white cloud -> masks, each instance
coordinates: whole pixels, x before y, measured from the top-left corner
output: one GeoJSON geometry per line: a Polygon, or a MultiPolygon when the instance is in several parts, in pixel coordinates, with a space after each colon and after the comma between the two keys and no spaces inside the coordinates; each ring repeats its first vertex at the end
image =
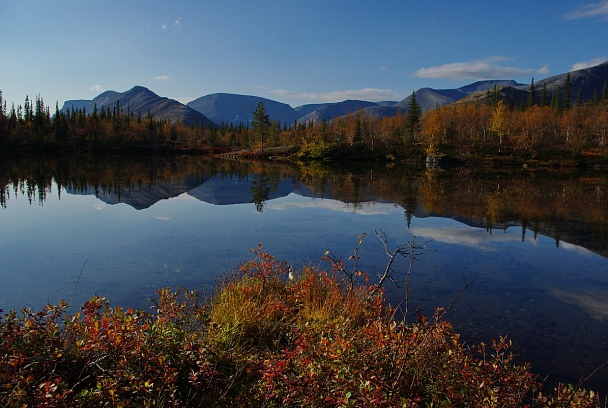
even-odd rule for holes
{"type": "Polygon", "coordinates": [[[543,67],[535,71],[539,75],[548,75],[549,73],[548,65],[544,65],[543,67]]]}
{"type": "Polygon", "coordinates": [[[163,76],[157,76],[153,79],[158,80],[165,81],[171,79],[171,77],[170,76],[166,76],[162,75],[163,76]]]}
{"type": "Polygon", "coordinates": [[[97,84],[91,87],[90,90],[94,92],[102,92],[104,90],[102,86],[97,84]]]}
{"type": "MultiPolygon", "coordinates": [[[[180,19],[176,19],[174,22],[170,23],[170,25],[173,29],[174,30],[181,30],[181,24],[182,24],[180,19]]],[[[166,31],[169,29],[169,25],[166,23],[165,23],[161,25],[161,30],[166,31]]]]}
{"type": "Polygon", "coordinates": [[[422,68],[415,72],[415,76],[421,78],[444,78],[457,80],[466,79],[475,79],[477,80],[510,78],[516,76],[537,74],[544,75],[548,73],[548,66],[535,70],[528,68],[522,68],[499,66],[496,62],[508,60],[510,58],[499,56],[495,56],[478,60],[466,62],[459,62],[424,68],[422,68]]]}
{"type": "Polygon", "coordinates": [[[387,90],[371,88],[363,88],[365,89],[339,91],[324,93],[304,93],[296,92],[280,89],[270,91],[271,94],[276,96],[290,98],[322,102],[340,102],[346,100],[363,100],[375,102],[390,100],[401,100],[405,97],[403,95],[393,90],[387,90]]]}
{"type": "Polygon", "coordinates": [[[578,62],[573,65],[571,70],[573,71],[592,67],[603,63],[607,61],[607,57],[601,57],[588,61],[584,61],[578,62]]]}
{"type": "Polygon", "coordinates": [[[608,0],[603,0],[596,3],[591,3],[574,10],[566,15],[566,18],[571,20],[573,19],[588,18],[599,17],[604,19],[608,18],[608,0]]]}

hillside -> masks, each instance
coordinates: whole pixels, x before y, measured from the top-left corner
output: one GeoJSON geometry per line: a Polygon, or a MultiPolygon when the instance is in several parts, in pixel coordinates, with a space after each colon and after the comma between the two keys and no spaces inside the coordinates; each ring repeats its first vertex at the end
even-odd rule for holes
{"type": "Polygon", "coordinates": [[[314,122],[319,122],[323,120],[329,121],[338,117],[347,115],[368,107],[379,106],[378,103],[359,100],[347,100],[342,102],[322,104],[313,111],[300,118],[299,122],[303,123],[314,122]]]}
{"type": "Polygon", "coordinates": [[[199,112],[172,99],[161,97],[148,89],[140,86],[136,86],[131,89],[123,93],[112,91],[107,91],[102,93],[92,100],[67,100],[60,111],[67,112],[72,109],[86,109],[87,113],[92,113],[96,106],[99,111],[103,107],[115,108],[119,102],[121,110],[125,113],[129,111],[135,115],[139,114],[143,117],[147,116],[148,112],[157,119],[162,119],[174,122],[179,121],[187,125],[196,125],[197,123],[206,127],[216,127],[215,123],[199,112]]]}
{"type": "Polygon", "coordinates": [[[253,120],[253,112],[256,108],[258,103],[262,102],[268,113],[271,120],[277,120],[284,124],[292,124],[302,116],[293,108],[289,105],[268,99],[255,96],[230,94],[226,93],[217,93],[203,96],[188,103],[187,106],[201,113],[217,124],[230,124],[237,125],[241,123],[248,124],[253,120]]]}
{"type": "MultiPolygon", "coordinates": [[[[608,62],[605,63],[592,67],[561,74],[538,80],[535,79],[535,91],[534,93],[536,102],[540,103],[542,93],[543,83],[546,87],[547,93],[547,103],[550,104],[554,94],[559,96],[562,101],[564,97],[564,90],[568,73],[570,76],[570,103],[574,104],[580,96],[581,103],[591,100],[595,97],[600,99],[608,82],[608,62]]],[[[517,105],[523,101],[527,100],[530,87],[530,84],[517,84],[519,85],[500,86],[500,94],[502,99],[517,105]]],[[[458,101],[460,103],[485,102],[487,98],[491,97],[487,92],[481,90],[458,101]]]]}
{"type": "MultiPolygon", "coordinates": [[[[590,100],[594,97],[594,93],[600,99],[604,88],[608,80],[608,62],[592,67],[570,72],[571,92],[571,103],[575,102],[578,97],[579,89],[582,102],[590,100]]],[[[564,73],[541,80],[535,82],[535,94],[539,97],[542,90],[543,83],[545,82],[550,99],[553,92],[560,90],[562,93],[568,73],[564,73]]],[[[524,89],[529,91],[529,85],[524,89]]]]}
{"type": "MultiPolygon", "coordinates": [[[[492,89],[496,86],[501,87],[522,85],[512,80],[489,80],[485,81],[478,81],[462,87],[454,89],[441,89],[437,90],[430,88],[422,88],[416,91],[416,99],[423,113],[438,106],[444,106],[462,99],[479,92],[485,92],[492,89]]],[[[403,110],[407,110],[411,97],[411,95],[394,106],[403,110]]]]}

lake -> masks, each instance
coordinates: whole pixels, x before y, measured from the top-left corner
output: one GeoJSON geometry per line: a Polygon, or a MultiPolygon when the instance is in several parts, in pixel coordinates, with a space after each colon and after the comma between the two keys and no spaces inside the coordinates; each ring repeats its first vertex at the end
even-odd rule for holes
{"type": "MultiPolygon", "coordinates": [[[[263,244],[265,251],[297,268],[305,264],[328,266],[322,258],[326,250],[345,260],[353,253],[363,233],[359,267],[374,276],[385,267],[388,259],[375,232],[386,234],[390,250],[414,241],[429,248],[416,257],[409,284],[409,307],[430,316],[436,306],[447,307],[458,296],[446,317],[468,344],[508,335],[521,359],[532,363],[533,371],[548,376],[548,382],[576,382],[608,360],[608,182],[607,174],[525,169],[459,168],[440,170],[402,163],[368,166],[340,163],[329,166],[316,163],[298,167],[278,163],[240,162],[189,156],[144,158],[118,156],[98,158],[5,158],[0,165],[0,277],[0,308],[6,311],[29,306],[35,310],[65,298],[72,306],[72,314],[94,293],[108,298],[113,306],[148,308],[157,288],[179,286],[211,293],[217,280],[254,255],[249,250],[263,244]]],[[[608,370],[603,369],[585,385],[608,392],[608,370]]],[[[387,298],[394,305],[403,305],[404,289],[388,285],[387,298]]],[[[405,274],[408,264],[404,258],[395,268],[405,274]]]]}

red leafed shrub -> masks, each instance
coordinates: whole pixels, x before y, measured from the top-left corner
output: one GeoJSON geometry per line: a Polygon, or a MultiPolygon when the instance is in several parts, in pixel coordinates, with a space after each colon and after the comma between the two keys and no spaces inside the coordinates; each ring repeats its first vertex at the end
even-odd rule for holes
{"type": "Polygon", "coordinates": [[[397,322],[384,301],[381,288],[356,269],[344,278],[345,265],[332,256],[330,272],[306,266],[295,277],[288,265],[265,253],[261,246],[254,252],[256,257],[242,265],[237,275],[218,283],[215,293],[204,300],[194,291],[160,289],[152,312],[111,307],[106,298],[94,297],[83,306],[81,312],[71,316],[65,303],[34,313],[24,308],[20,315],[12,311],[0,318],[0,406],[15,407],[124,407],[256,406],[395,407],[599,407],[597,394],[573,387],[560,386],[552,396],[539,393],[540,385],[527,366],[514,364],[507,338],[496,339],[491,346],[466,347],[443,317],[446,311],[440,309],[429,320],[420,316],[416,323],[397,322]]]}

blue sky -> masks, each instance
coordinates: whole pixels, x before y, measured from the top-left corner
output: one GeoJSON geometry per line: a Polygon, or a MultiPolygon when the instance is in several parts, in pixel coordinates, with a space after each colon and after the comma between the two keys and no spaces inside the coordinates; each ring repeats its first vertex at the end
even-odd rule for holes
{"type": "Polygon", "coordinates": [[[309,103],[334,102],[347,99],[380,100],[401,100],[421,87],[456,88],[481,79],[513,79],[525,83],[608,60],[608,1],[517,0],[425,1],[401,0],[310,0],[306,1],[274,0],[161,1],[153,0],[92,1],[76,0],[0,0],[0,89],[8,103],[22,104],[26,96],[41,95],[47,105],[63,104],[67,99],[92,99],[104,90],[125,91],[136,85],[145,86],[160,95],[186,102],[211,93],[222,92],[259,96],[287,103],[294,107],[309,103]]]}

